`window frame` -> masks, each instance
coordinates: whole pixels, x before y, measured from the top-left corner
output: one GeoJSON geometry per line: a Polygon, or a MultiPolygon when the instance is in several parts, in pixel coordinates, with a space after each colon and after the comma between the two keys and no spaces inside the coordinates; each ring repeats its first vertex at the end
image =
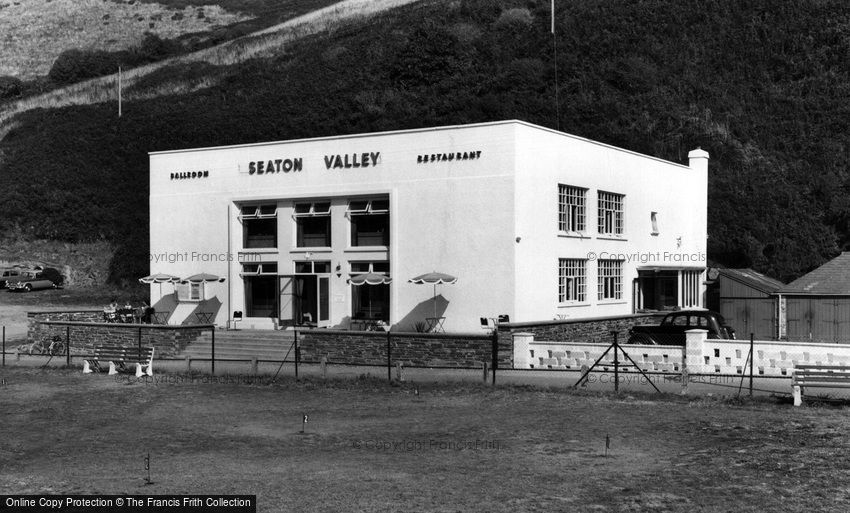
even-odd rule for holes
{"type": "Polygon", "coordinates": [[[390,246],[391,241],[390,232],[390,207],[388,198],[369,198],[365,199],[349,199],[345,216],[349,219],[349,247],[353,248],[374,247],[386,248],[390,246]],[[381,244],[359,244],[356,217],[368,217],[366,216],[382,217],[386,217],[386,221],[382,238],[381,244]],[[366,204],[364,208],[352,209],[353,204],[360,204],[361,202],[366,204]],[[375,203],[385,203],[385,206],[376,206],[375,203]]]}
{"type": "Polygon", "coordinates": [[[582,234],[586,232],[587,226],[587,193],[588,189],[576,186],[558,183],[558,232],[566,234],[582,234]],[[572,199],[576,201],[569,201],[572,199]]]}
{"type": "Polygon", "coordinates": [[[604,237],[622,237],[625,233],[625,195],[608,191],[597,190],[597,234],[604,237]]]}
{"type": "Polygon", "coordinates": [[[597,297],[598,301],[603,302],[622,301],[623,297],[623,260],[605,259],[599,259],[597,267],[597,297]]]}
{"type": "Polygon", "coordinates": [[[561,304],[585,304],[588,302],[587,295],[587,259],[563,258],[559,258],[558,266],[558,302],[561,304]]]}
{"type": "Polygon", "coordinates": [[[333,242],[332,237],[332,231],[331,214],[332,206],[330,200],[318,200],[312,201],[295,202],[293,205],[293,213],[292,217],[295,222],[295,243],[294,248],[330,248],[333,242]],[[303,224],[301,219],[325,219],[325,245],[308,245],[304,244],[303,224]],[[307,212],[298,212],[299,206],[309,205],[307,212]],[[316,206],[323,206],[327,204],[327,210],[319,210],[316,206]]]}

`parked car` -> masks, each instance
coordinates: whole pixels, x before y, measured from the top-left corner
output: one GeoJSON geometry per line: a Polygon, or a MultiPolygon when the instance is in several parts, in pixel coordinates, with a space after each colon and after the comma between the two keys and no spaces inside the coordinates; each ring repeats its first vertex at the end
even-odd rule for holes
{"type": "Polygon", "coordinates": [[[23,276],[15,280],[11,280],[7,281],[6,286],[9,290],[28,292],[35,290],[39,290],[59,287],[63,282],[64,278],[58,270],[51,268],[45,268],[38,271],[32,272],[25,272],[23,276]]]}
{"type": "Polygon", "coordinates": [[[735,339],[734,329],[727,325],[725,319],[719,313],[707,310],[682,310],[667,314],[658,326],[648,325],[635,326],[630,329],[628,343],[633,344],[656,345],[685,345],[686,331],[693,329],[704,329],[708,331],[708,339],[735,339]]]}
{"type": "Polygon", "coordinates": [[[20,268],[9,268],[7,269],[3,268],[0,272],[0,289],[5,288],[8,281],[16,281],[20,279],[24,274],[24,270],[20,268]]]}

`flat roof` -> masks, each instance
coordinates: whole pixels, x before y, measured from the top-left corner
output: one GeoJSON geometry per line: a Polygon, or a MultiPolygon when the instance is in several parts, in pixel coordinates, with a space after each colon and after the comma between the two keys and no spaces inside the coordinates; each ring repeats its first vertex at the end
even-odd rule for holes
{"type": "Polygon", "coordinates": [[[314,142],[382,136],[465,129],[471,129],[504,125],[519,125],[603,147],[628,154],[690,169],[687,165],[644,154],[597,141],[526,122],[521,120],[514,119],[498,121],[458,125],[454,125],[376,132],[284,140],[219,146],[157,151],[148,152],[149,155],[163,155],[207,151],[268,146],[282,144],[314,142]]]}

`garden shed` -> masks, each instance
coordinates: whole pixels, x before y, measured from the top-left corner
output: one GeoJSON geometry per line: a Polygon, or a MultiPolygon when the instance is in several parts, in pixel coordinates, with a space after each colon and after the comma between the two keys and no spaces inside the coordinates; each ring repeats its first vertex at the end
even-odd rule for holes
{"type": "Polygon", "coordinates": [[[719,269],[720,297],[720,312],[724,317],[729,325],[733,327],[738,338],[748,338],[752,332],[757,340],[772,340],[778,337],[778,298],[775,293],[786,285],[751,269],[719,269]]]}
{"type": "Polygon", "coordinates": [[[841,343],[850,343],[850,252],[844,252],[835,258],[777,291],[779,295],[780,312],[784,313],[780,321],[780,329],[788,341],[815,341],[841,343]]]}

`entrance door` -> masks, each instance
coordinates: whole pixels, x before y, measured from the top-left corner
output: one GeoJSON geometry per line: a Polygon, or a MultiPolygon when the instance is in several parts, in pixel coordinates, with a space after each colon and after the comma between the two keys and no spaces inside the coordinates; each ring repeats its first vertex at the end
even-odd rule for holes
{"type": "Polygon", "coordinates": [[[307,275],[281,276],[281,310],[280,315],[282,325],[314,325],[318,327],[326,327],[330,325],[329,306],[329,276],[311,274],[307,275]]]}

